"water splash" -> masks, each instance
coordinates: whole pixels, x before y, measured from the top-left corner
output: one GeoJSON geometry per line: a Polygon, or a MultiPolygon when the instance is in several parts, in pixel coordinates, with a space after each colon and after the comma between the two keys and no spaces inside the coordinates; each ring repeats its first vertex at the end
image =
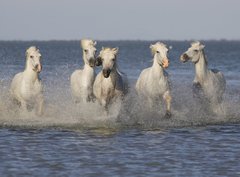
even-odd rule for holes
{"type": "Polygon", "coordinates": [[[164,119],[165,108],[162,102],[159,106],[158,104],[153,108],[149,108],[147,104],[140,100],[134,90],[132,88],[121,104],[120,101],[114,103],[110,108],[110,112],[108,116],[104,115],[103,108],[97,103],[99,102],[84,104],[76,104],[72,102],[70,91],[65,82],[65,87],[57,87],[52,84],[47,85],[48,89],[46,89],[45,94],[46,101],[44,115],[40,117],[35,115],[34,111],[22,113],[18,106],[13,103],[8,92],[9,83],[5,82],[2,82],[0,99],[5,101],[0,102],[0,126],[11,127],[41,128],[50,127],[72,129],[80,129],[101,128],[114,129],[134,127],[146,129],[158,129],[175,127],[194,126],[201,126],[213,124],[234,123],[239,123],[240,121],[239,112],[240,114],[239,105],[240,99],[234,94],[235,90],[231,89],[225,94],[225,98],[223,104],[225,114],[217,116],[203,109],[202,106],[195,102],[192,96],[191,86],[190,88],[188,84],[178,82],[174,82],[172,96],[173,94],[173,102],[172,119],[164,119]]]}

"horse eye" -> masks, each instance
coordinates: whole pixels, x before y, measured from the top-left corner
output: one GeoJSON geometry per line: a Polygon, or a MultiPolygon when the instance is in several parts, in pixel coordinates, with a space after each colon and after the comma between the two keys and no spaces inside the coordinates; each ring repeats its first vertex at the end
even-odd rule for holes
{"type": "Polygon", "coordinates": [[[156,53],[161,53],[158,51],[156,51],[156,53]]]}
{"type": "Polygon", "coordinates": [[[198,52],[198,50],[194,50],[194,52],[198,52]]]}
{"type": "Polygon", "coordinates": [[[87,52],[89,51],[85,49],[84,52],[88,53],[87,52]]]}
{"type": "Polygon", "coordinates": [[[30,58],[34,59],[33,58],[35,57],[31,55],[30,58]]]}

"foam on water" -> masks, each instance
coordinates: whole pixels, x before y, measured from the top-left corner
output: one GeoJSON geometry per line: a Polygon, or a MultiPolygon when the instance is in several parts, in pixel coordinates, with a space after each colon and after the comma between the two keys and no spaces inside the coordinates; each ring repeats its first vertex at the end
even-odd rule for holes
{"type": "Polygon", "coordinates": [[[240,112],[239,107],[239,99],[235,95],[225,94],[225,98],[223,104],[225,115],[215,115],[202,109],[194,100],[190,88],[183,84],[177,84],[173,89],[173,100],[172,119],[164,119],[165,108],[163,103],[152,108],[150,108],[140,99],[132,88],[121,104],[120,100],[112,104],[110,108],[110,112],[108,116],[104,115],[103,108],[97,103],[99,102],[84,104],[83,103],[77,104],[73,103],[69,89],[62,88],[62,89],[52,87],[52,92],[45,93],[46,101],[44,114],[40,117],[35,115],[34,111],[23,113],[10,99],[7,86],[1,87],[2,93],[1,91],[0,99],[5,101],[0,103],[0,125],[3,126],[10,127],[15,126],[28,128],[37,127],[37,128],[52,127],[72,129],[105,128],[113,128],[113,129],[134,127],[148,129],[157,129],[174,127],[193,126],[198,126],[214,124],[233,123],[239,123],[240,119],[238,116],[240,112]]]}

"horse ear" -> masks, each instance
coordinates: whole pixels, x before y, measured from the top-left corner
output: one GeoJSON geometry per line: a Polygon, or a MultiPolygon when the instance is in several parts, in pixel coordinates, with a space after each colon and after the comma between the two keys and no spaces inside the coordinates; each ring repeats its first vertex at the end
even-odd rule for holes
{"type": "Polygon", "coordinates": [[[118,47],[114,48],[112,50],[116,56],[116,54],[117,54],[119,49],[118,48],[118,47]]]}
{"type": "Polygon", "coordinates": [[[205,45],[201,44],[199,48],[200,48],[200,50],[204,49],[205,47],[205,45]]]}
{"type": "Polygon", "coordinates": [[[154,46],[152,43],[149,48],[151,49],[151,52],[153,56],[155,53],[154,46]]]}
{"type": "Polygon", "coordinates": [[[106,48],[102,47],[102,51],[103,50],[106,48]]]}
{"type": "Polygon", "coordinates": [[[96,46],[97,42],[95,40],[94,42],[94,46],[96,46]]]}

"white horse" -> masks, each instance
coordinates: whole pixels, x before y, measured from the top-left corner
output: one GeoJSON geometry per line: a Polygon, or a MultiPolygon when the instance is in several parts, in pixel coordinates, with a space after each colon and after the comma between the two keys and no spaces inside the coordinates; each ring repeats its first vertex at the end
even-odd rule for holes
{"type": "Polygon", "coordinates": [[[23,111],[27,111],[28,110],[28,106],[34,106],[35,109],[36,107],[37,115],[41,115],[43,112],[43,105],[44,101],[43,96],[43,87],[40,79],[39,78],[39,73],[41,72],[42,68],[41,61],[40,63],[41,56],[40,52],[38,48],[34,46],[32,46],[26,50],[26,66],[24,71],[19,73],[15,75],[12,81],[10,89],[10,92],[13,98],[18,102],[19,102],[23,111]]]}
{"type": "Polygon", "coordinates": [[[117,65],[117,58],[116,56],[118,52],[118,48],[102,48],[98,57],[97,58],[97,65],[102,65],[102,70],[97,76],[94,83],[93,87],[93,91],[95,96],[102,106],[104,106],[106,113],[108,112],[108,107],[109,103],[115,99],[122,97],[126,92],[127,88],[127,84],[123,77],[122,73],[119,72],[117,65]]]}
{"type": "Polygon", "coordinates": [[[214,69],[215,70],[209,70],[208,67],[208,63],[203,49],[204,49],[205,46],[198,41],[192,43],[190,48],[185,52],[181,55],[180,59],[182,62],[186,62],[189,60],[194,63],[195,67],[195,77],[193,83],[193,92],[195,97],[200,98],[201,101],[205,101],[204,103],[205,105],[208,101],[213,109],[213,112],[217,113],[222,113],[222,109],[221,104],[226,85],[226,82],[223,74],[219,71],[214,69]]]}
{"type": "Polygon", "coordinates": [[[159,102],[161,98],[163,98],[166,104],[166,111],[165,118],[170,118],[171,116],[171,100],[172,98],[170,92],[170,88],[168,79],[167,74],[165,70],[169,65],[168,53],[168,49],[166,45],[162,43],[158,42],[155,44],[150,46],[151,51],[154,57],[153,59],[153,63],[152,67],[147,68],[142,71],[137,81],[136,85],[136,89],[138,93],[138,95],[147,100],[151,107],[155,104],[153,103],[159,102]]]}
{"type": "Polygon", "coordinates": [[[95,57],[96,50],[95,45],[96,45],[96,41],[91,40],[87,39],[83,39],[82,41],[81,39],[81,46],[83,50],[83,57],[84,65],[83,69],[80,69],[73,72],[71,76],[70,81],[72,93],[73,99],[74,97],[75,102],[88,102],[93,100],[93,84],[95,77],[95,73],[94,69],[96,60],[95,57]]]}

